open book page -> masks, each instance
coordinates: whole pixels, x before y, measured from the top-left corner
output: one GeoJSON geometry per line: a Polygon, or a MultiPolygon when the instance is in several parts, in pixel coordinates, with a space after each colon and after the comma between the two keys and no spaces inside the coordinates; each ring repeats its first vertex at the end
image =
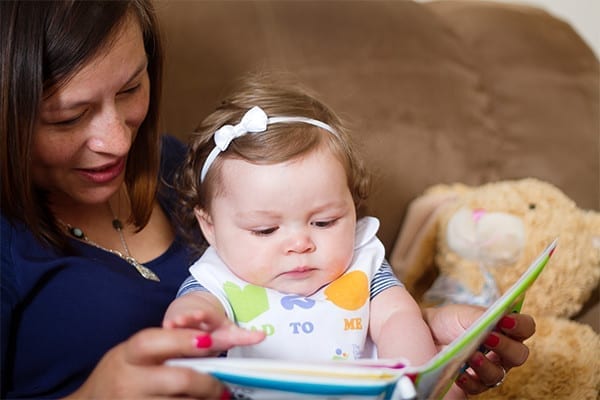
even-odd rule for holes
{"type": "Polygon", "coordinates": [[[520,311],[527,290],[537,278],[544,268],[557,246],[556,238],[530,265],[523,275],[471,325],[468,330],[456,339],[452,343],[423,366],[417,368],[415,380],[419,398],[425,399],[442,397],[454,381],[469,356],[476,351],[503,316],[509,313],[520,311]]]}
{"type": "Polygon", "coordinates": [[[281,360],[230,358],[206,358],[191,360],[187,359],[171,360],[169,364],[188,366],[200,371],[209,373],[226,383],[230,388],[235,398],[256,399],[362,399],[391,398],[388,396],[382,397],[382,393],[392,392],[403,373],[404,363],[399,363],[399,369],[388,363],[376,364],[369,360],[321,362],[317,364],[313,362],[293,362],[281,360]]]}
{"type": "Polygon", "coordinates": [[[279,360],[233,358],[202,358],[169,360],[168,364],[188,367],[211,374],[228,385],[235,399],[329,399],[391,399],[396,400],[421,399],[441,399],[452,384],[470,356],[476,351],[504,314],[519,311],[526,291],[538,277],[556,248],[558,240],[554,240],[533,262],[517,282],[508,290],[460,336],[423,366],[407,366],[406,360],[366,360],[319,362],[302,362],[279,360]]]}

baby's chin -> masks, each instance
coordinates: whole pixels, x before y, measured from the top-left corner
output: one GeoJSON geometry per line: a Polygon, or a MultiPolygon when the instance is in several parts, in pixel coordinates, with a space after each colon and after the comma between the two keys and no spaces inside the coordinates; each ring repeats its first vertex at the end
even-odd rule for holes
{"type": "Polygon", "coordinates": [[[285,282],[281,281],[282,280],[272,283],[272,285],[266,286],[281,293],[292,296],[303,297],[309,297],[317,292],[329,283],[329,281],[325,282],[321,281],[308,281],[310,280],[301,281],[295,280],[290,282],[286,280],[285,282]]]}

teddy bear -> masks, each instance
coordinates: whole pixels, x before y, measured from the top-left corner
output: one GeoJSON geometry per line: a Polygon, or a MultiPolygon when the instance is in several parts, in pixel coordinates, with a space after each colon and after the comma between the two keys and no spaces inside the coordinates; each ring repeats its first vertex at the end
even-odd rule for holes
{"type": "Polygon", "coordinates": [[[390,264],[408,289],[422,305],[461,303],[488,306],[510,287],[544,248],[557,237],[558,246],[547,266],[526,294],[522,310],[536,319],[536,334],[526,342],[531,351],[526,363],[508,375],[502,385],[474,397],[484,399],[598,399],[600,388],[600,335],[589,325],[573,320],[597,288],[600,280],[600,215],[598,211],[581,209],[556,186],[536,178],[526,178],[518,180],[506,180],[471,186],[459,183],[434,185],[409,204],[401,231],[389,257],[390,264]]]}

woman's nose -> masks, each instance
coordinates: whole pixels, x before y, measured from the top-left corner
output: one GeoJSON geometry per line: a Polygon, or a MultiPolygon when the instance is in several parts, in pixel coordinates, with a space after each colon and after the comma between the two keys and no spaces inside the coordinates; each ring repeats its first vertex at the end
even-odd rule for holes
{"type": "Polygon", "coordinates": [[[93,152],[103,153],[121,156],[125,155],[129,150],[131,145],[133,133],[126,123],[124,118],[114,109],[106,111],[99,115],[94,124],[92,124],[90,137],[88,141],[88,146],[93,152]]]}

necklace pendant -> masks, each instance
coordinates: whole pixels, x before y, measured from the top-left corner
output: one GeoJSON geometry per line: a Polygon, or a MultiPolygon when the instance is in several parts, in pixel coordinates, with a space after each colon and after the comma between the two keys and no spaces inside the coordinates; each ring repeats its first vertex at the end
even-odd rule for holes
{"type": "Polygon", "coordinates": [[[118,218],[114,218],[112,221],[112,225],[113,227],[116,231],[120,231],[123,229],[123,225],[121,221],[118,218]]]}
{"type": "Polygon", "coordinates": [[[67,228],[70,234],[74,237],[81,240],[85,238],[85,234],[84,233],[81,229],[74,227],[69,227],[67,228]]]}
{"type": "Polygon", "coordinates": [[[124,257],[125,260],[129,263],[136,268],[136,269],[140,274],[140,275],[146,279],[158,282],[160,282],[160,280],[158,276],[152,271],[148,268],[141,264],[135,259],[132,257],[124,257]]]}

